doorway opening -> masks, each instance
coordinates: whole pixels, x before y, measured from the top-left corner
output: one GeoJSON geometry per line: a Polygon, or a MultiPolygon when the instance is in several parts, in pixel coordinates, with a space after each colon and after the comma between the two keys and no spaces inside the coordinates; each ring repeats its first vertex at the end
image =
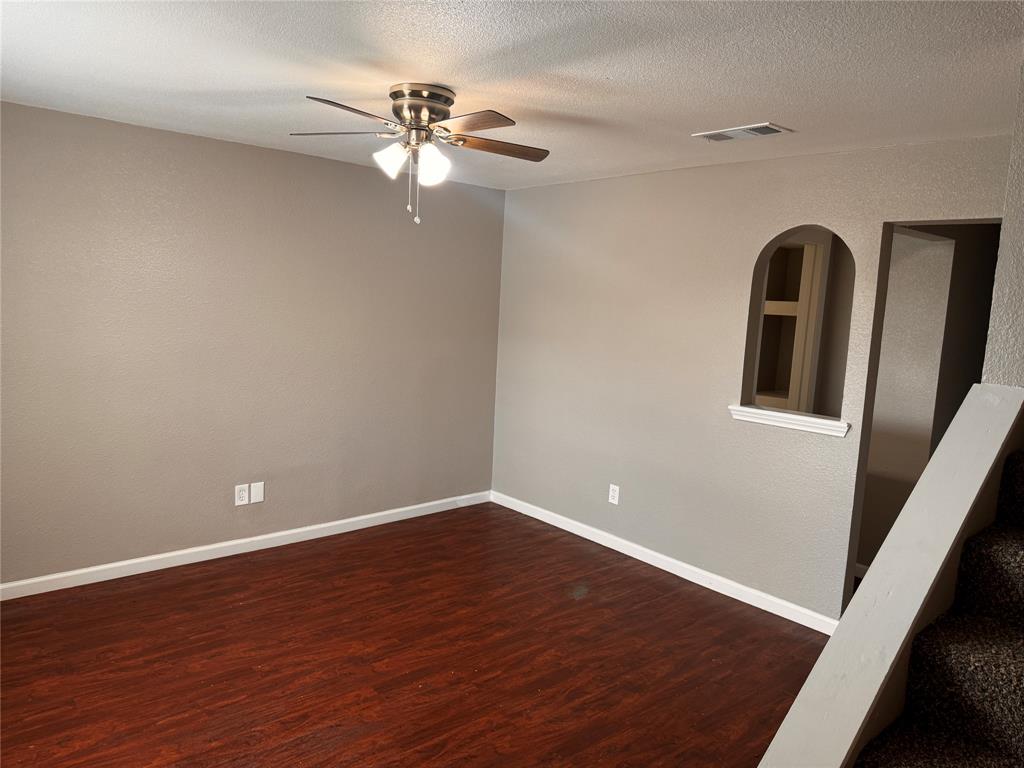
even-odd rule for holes
{"type": "Polygon", "coordinates": [[[1000,230],[1000,223],[989,220],[953,223],[918,223],[887,226],[891,233],[891,254],[887,271],[881,271],[879,290],[885,293],[863,492],[857,558],[859,575],[870,565],[934,451],[972,385],[981,381],[991,305],[1000,230]]]}

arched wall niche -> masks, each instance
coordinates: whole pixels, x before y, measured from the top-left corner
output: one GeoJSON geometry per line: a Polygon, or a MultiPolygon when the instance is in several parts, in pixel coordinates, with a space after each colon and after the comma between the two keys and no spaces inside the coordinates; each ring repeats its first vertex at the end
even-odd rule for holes
{"type": "Polygon", "coordinates": [[[741,398],[741,404],[769,409],[814,414],[834,418],[841,418],[855,278],[855,264],[851,251],[843,240],[831,230],[818,225],[802,225],[784,231],[766,244],[755,261],[752,277],[741,398]]]}

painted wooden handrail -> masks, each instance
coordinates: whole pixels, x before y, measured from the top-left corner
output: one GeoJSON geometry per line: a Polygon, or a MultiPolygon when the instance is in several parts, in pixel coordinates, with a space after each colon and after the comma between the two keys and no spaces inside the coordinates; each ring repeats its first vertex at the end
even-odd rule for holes
{"type": "Polygon", "coordinates": [[[760,763],[760,768],[843,768],[852,762],[866,738],[873,734],[866,729],[879,726],[876,710],[885,705],[890,718],[897,713],[891,706],[887,686],[922,621],[935,607],[940,579],[966,534],[972,512],[997,480],[1003,456],[1021,440],[1024,388],[979,384],[971,389],[929,462],[760,763]]]}

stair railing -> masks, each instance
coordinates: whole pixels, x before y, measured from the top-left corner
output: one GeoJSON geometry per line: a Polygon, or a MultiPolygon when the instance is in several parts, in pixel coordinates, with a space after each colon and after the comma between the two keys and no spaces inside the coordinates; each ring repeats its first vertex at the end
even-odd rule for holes
{"type": "Polygon", "coordinates": [[[969,392],[934,453],[762,759],[759,768],[845,768],[853,762],[863,745],[901,714],[910,644],[916,632],[948,608],[952,601],[959,553],[965,539],[993,521],[1001,463],[1007,453],[1024,445],[1024,388],[977,384],[969,392]]]}

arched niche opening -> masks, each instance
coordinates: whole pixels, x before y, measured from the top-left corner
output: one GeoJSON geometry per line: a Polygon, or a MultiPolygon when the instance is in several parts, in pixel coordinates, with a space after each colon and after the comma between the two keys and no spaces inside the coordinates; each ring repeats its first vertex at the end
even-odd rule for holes
{"type": "Polygon", "coordinates": [[[853,256],[846,244],[836,234],[821,226],[807,225],[787,230],[771,240],[762,250],[753,267],[741,403],[748,406],[841,418],[855,275],[853,256]]]}

